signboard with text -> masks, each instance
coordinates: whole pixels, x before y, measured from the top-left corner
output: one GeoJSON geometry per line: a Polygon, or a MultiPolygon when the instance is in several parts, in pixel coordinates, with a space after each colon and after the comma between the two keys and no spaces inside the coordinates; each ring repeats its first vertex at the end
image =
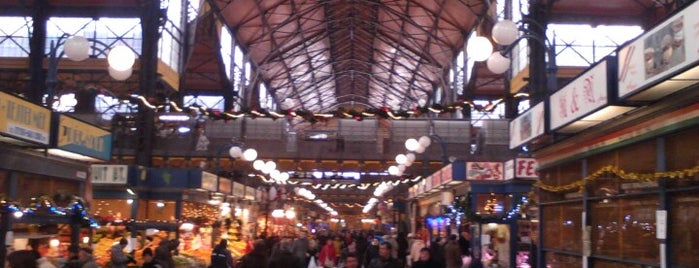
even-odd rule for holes
{"type": "Polygon", "coordinates": [[[609,100],[608,95],[607,60],[603,60],[590,69],[550,96],[550,126],[551,130],[555,130],[587,115],[608,104],[609,100]]]}
{"type": "Polygon", "coordinates": [[[129,172],[129,165],[103,165],[95,164],[90,166],[91,171],[90,172],[91,184],[116,184],[120,185],[127,184],[129,172]]]}
{"type": "Polygon", "coordinates": [[[510,135],[509,149],[513,149],[527,142],[544,134],[545,132],[545,102],[541,102],[534,106],[511,121],[509,129],[510,135]]]}
{"type": "Polygon", "coordinates": [[[103,160],[110,160],[112,149],[112,136],[111,132],[98,127],[73,118],[63,114],[58,114],[57,125],[55,131],[55,147],[67,151],[103,160]]]}
{"type": "Polygon", "coordinates": [[[467,180],[495,181],[504,180],[503,167],[503,163],[499,162],[466,162],[466,176],[467,180]]]}
{"type": "Polygon", "coordinates": [[[225,193],[223,194],[231,195],[232,193],[232,183],[231,179],[227,178],[220,177],[219,179],[218,192],[225,193]]]}
{"type": "Polygon", "coordinates": [[[236,198],[244,198],[245,196],[245,185],[241,184],[242,183],[233,182],[233,196],[236,198]]]}
{"type": "Polygon", "coordinates": [[[35,104],[18,97],[2,92],[0,92],[0,134],[43,145],[49,145],[50,140],[51,114],[51,110],[35,104]]]}
{"type": "Polygon", "coordinates": [[[217,179],[217,175],[209,172],[203,171],[202,170],[201,179],[201,189],[212,191],[217,191],[217,187],[218,183],[217,179]]]}
{"type": "Polygon", "coordinates": [[[514,171],[515,178],[522,179],[538,179],[539,175],[538,170],[538,161],[533,158],[516,158],[514,162],[514,171]]]}
{"type": "MultiPolygon", "coordinates": [[[[618,53],[619,57],[618,68],[619,97],[625,98],[638,93],[647,86],[662,80],[667,76],[685,68],[695,66],[699,58],[699,8],[699,2],[695,2],[669,19],[645,33],[634,41],[620,49],[618,53]]],[[[662,90],[679,90],[682,85],[677,85],[663,89],[654,96],[642,96],[635,99],[642,100],[650,100],[673,92],[667,92],[663,94],[662,90]]],[[[676,83],[692,83],[691,79],[678,79],[676,83]]]]}

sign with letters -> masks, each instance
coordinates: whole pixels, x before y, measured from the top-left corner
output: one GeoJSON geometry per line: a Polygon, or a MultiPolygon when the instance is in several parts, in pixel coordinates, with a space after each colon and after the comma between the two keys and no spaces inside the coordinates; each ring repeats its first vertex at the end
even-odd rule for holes
{"type": "Polygon", "coordinates": [[[37,105],[18,97],[0,91],[0,134],[6,135],[23,140],[43,145],[49,145],[50,141],[51,121],[51,110],[41,106],[37,105]]]}
{"type": "Polygon", "coordinates": [[[590,69],[550,96],[550,129],[554,130],[585,116],[608,104],[607,60],[603,60],[590,69]]]}
{"type": "Polygon", "coordinates": [[[90,174],[91,182],[94,184],[117,184],[122,185],[127,184],[129,172],[129,165],[107,165],[95,164],[90,166],[91,171],[90,174]]]}
{"type": "Polygon", "coordinates": [[[83,155],[103,160],[110,160],[112,148],[112,136],[111,132],[73,118],[63,114],[59,114],[57,126],[55,130],[55,147],[64,150],[83,155]]]}
{"type": "Polygon", "coordinates": [[[524,179],[538,179],[539,176],[538,171],[538,161],[533,158],[516,158],[514,161],[514,172],[515,178],[524,179]]]}

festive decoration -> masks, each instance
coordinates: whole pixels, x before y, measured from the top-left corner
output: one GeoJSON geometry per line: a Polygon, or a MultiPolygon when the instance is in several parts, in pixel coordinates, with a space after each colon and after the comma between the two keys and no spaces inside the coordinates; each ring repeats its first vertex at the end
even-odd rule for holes
{"type": "Polygon", "coordinates": [[[89,216],[88,210],[85,206],[80,198],[74,198],[72,202],[66,207],[60,207],[56,206],[52,198],[46,195],[43,195],[39,197],[31,198],[31,202],[29,206],[23,209],[18,203],[6,200],[4,196],[0,196],[0,211],[11,213],[18,218],[25,215],[31,215],[42,214],[64,216],[71,216],[75,223],[79,223],[86,226],[94,227],[98,226],[95,220],[89,216]]]}
{"type": "Polygon", "coordinates": [[[670,179],[683,179],[692,177],[699,173],[699,165],[685,170],[650,173],[629,173],[614,166],[606,166],[586,177],[580,180],[568,184],[556,186],[557,185],[548,185],[539,181],[533,186],[549,192],[562,192],[576,189],[579,191],[584,191],[586,183],[591,182],[603,177],[603,175],[612,174],[624,180],[644,182],[653,182],[663,178],[670,179]]]}

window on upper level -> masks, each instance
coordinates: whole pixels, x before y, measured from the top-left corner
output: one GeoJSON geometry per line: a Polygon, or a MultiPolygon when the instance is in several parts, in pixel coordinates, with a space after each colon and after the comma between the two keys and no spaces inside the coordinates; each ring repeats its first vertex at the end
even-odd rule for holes
{"type": "Polygon", "coordinates": [[[115,114],[119,113],[126,114],[130,114],[138,112],[138,105],[125,100],[121,100],[118,98],[108,95],[100,94],[95,97],[95,108],[96,112],[102,114],[102,119],[107,121],[112,119],[115,114]]]}
{"type": "Polygon", "coordinates": [[[221,111],[225,111],[225,102],[223,96],[205,96],[185,95],[184,98],[184,105],[185,107],[197,105],[206,109],[211,109],[221,111]]]}
{"type": "Polygon", "coordinates": [[[32,21],[31,17],[0,17],[0,57],[28,57],[30,51],[29,38],[32,33],[32,21]]]}

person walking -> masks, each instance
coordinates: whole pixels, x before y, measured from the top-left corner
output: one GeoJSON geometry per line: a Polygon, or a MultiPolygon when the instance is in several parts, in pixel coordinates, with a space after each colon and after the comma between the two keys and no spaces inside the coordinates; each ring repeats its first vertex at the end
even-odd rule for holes
{"type": "Polygon", "coordinates": [[[99,268],[99,267],[95,260],[93,256],[93,250],[90,248],[84,247],[86,248],[80,248],[78,255],[78,257],[82,264],[81,268],[99,268]]]}
{"type": "Polygon", "coordinates": [[[211,263],[210,268],[233,268],[233,260],[232,256],[230,252],[227,248],[227,240],[222,238],[219,243],[213,250],[211,254],[211,260],[210,258],[211,263]]]}
{"type": "Polygon", "coordinates": [[[458,243],[457,237],[455,234],[451,234],[448,239],[444,247],[445,260],[446,268],[460,268],[463,264],[463,260],[461,256],[461,250],[458,243]]]}
{"type": "Polygon", "coordinates": [[[128,244],[128,240],[125,238],[121,238],[118,244],[113,245],[110,250],[111,258],[112,268],[127,268],[128,263],[133,261],[133,258],[131,258],[124,253],[124,249],[128,244]]]}

